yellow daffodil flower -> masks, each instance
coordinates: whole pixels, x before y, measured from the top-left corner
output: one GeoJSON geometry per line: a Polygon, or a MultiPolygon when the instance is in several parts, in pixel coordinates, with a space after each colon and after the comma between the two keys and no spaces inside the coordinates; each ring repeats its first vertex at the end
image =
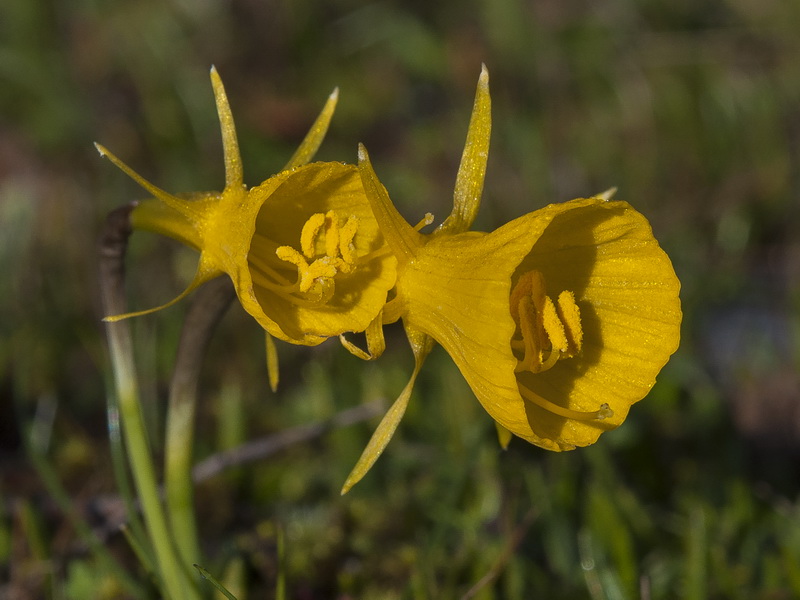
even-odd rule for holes
{"type": "Polygon", "coordinates": [[[240,303],[268,333],[268,353],[274,362],[274,351],[269,334],[291,343],[313,345],[346,332],[364,331],[379,314],[395,281],[395,259],[388,251],[373,216],[356,165],[309,162],[322,142],[338,98],[335,90],[296,153],[282,171],[249,190],[243,183],[242,167],[233,120],[223,85],[215,69],[210,74],[222,131],[226,178],[224,191],[173,195],[150,184],[101,146],[97,149],[151,194],[153,198],[139,202],[130,215],[133,227],[163,233],[201,252],[196,274],[186,290],[171,302],[153,309],[108,318],[112,320],[149,313],[173,304],[210,279],[226,273],[232,279],[240,303]]]}
{"type": "Polygon", "coordinates": [[[363,476],[384,449],[403,414],[419,369],[435,341],[450,354],[483,407],[496,422],[504,447],[513,434],[547,450],[562,451],[594,443],[600,434],[622,424],[632,404],[643,398],[655,383],[656,376],[678,346],[681,317],[678,281],[670,261],[655,240],[647,220],[626,202],[609,201],[610,194],[551,205],[520,217],[490,233],[468,231],[477,212],[483,186],[491,125],[488,74],[484,68],[480,77],[467,141],[457,179],[452,214],[431,234],[420,233],[399,215],[373,170],[364,147],[359,148],[359,166],[367,195],[390,248],[398,259],[395,295],[383,310],[384,322],[402,319],[417,361],[411,380],[383,420],[344,486],[343,494],[363,476]]]}

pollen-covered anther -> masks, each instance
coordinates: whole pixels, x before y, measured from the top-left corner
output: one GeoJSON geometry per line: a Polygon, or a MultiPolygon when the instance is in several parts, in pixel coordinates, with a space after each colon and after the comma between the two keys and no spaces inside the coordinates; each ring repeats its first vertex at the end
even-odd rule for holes
{"type": "Polygon", "coordinates": [[[320,231],[327,223],[326,215],[322,213],[316,213],[309,218],[304,225],[301,232],[300,242],[303,255],[310,260],[314,258],[316,254],[316,241],[320,231]]]}
{"type": "Polygon", "coordinates": [[[358,228],[359,222],[357,216],[351,215],[347,220],[344,225],[339,228],[338,237],[338,250],[342,261],[341,270],[346,273],[350,272],[355,265],[355,248],[354,239],[358,228]]]}
{"type": "Polygon", "coordinates": [[[298,277],[294,287],[296,291],[305,295],[315,302],[327,303],[336,291],[334,279],[338,273],[350,273],[355,267],[356,260],[354,239],[358,228],[358,218],[350,215],[344,225],[340,225],[339,217],[332,210],[325,213],[314,213],[306,222],[301,230],[300,241],[301,252],[290,246],[281,246],[276,249],[276,254],[279,259],[297,266],[298,277]]]}
{"type": "Polygon", "coordinates": [[[512,317],[517,325],[517,330],[511,343],[519,360],[515,372],[529,371],[535,373],[545,371],[553,367],[559,359],[572,357],[580,352],[582,344],[582,332],[580,320],[580,312],[572,292],[567,290],[561,292],[555,304],[546,294],[545,279],[541,272],[534,270],[521,274],[511,293],[510,306],[512,317]]]}
{"type": "Polygon", "coordinates": [[[288,246],[283,246],[276,249],[276,254],[280,259],[293,264],[298,268],[298,280],[297,284],[298,290],[302,293],[308,292],[312,287],[322,279],[335,277],[337,271],[335,265],[331,264],[326,258],[318,259],[309,264],[301,254],[296,250],[288,246]]]}
{"type": "Polygon", "coordinates": [[[563,326],[567,341],[567,347],[563,354],[568,357],[574,356],[580,353],[582,349],[583,333],[580,320],[580,311],[575,301],[573,292],[564,289],[559,295],[557,300],[556,309],[558,318],[563,326]]]}
{"type": "Polygon", "coordinates": [[[335,212],[331,210],[325,216],[325,247],[326,255],[330,257],[338,257],[339,253],[340,229],[339,224],[339,220],[335,212]]]}

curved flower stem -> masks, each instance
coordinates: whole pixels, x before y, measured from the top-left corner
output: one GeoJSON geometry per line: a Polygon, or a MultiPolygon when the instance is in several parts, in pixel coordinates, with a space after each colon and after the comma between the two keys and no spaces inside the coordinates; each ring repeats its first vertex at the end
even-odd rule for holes
{"type": "MultiPolygon", "coordinates": [[[[156,564],[163,588],[164,595],[171,600],[194,600],[200,598],[193,583],[181,566],[176,549],[173,544],[159,496],[154,467],[141,408],[130,329],[126,321],[105,324],[113,372],[118,396],[121,423],[128,453],[128,458],[144,516],[145,523],[156,557],[156,564]]],[[[124,313],[126,308],[124,285],[124,260],[128,238],[131,232],[130,215],[133,205],[127,205],[109,213],[99,245],[100,261],[99,272],[103,311],[111,315],[124,313]]]]}
{"type": "Polygon", "coordinates": [[[197,392],[202,360],[214,329],[236,295],[233,286],[228,278],[217,278],[199,289],[185,319],[178,348],[176,361],[171,382],[166,427],[165,462],[165,484],[166,502],[172,531],[183,565],[202,563],[193,503],[193,484],[191,475],[194,440],[194,425],[197,400],[197,392]]]}

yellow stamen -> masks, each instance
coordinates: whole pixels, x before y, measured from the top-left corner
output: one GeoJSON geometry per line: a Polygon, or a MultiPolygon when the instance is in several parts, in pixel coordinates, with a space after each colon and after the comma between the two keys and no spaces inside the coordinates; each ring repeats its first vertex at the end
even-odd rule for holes
{"type": "Polygon", "coordinates": [[[534,270],[525,273],[520,276],[510,295],[510,307],[511,315],[517,325],[517,332],[511,342],[511,346],[519,360],[515,372],[528,372],[538,373],[552,368],[559,359],[573,357],[580,352],[582,344],[582,331],[580,321],[580,312],[572,292],[566,290],[561,292],[556,304],[547,296],[544,277],[541,272],[534,270]]]}
{"type": "Polygon", "coordinates": [[[536,372],[539,370],[536,363],[540,358],[540,354],[542,349],[540,345],[543,337],[537,330],[536,313],[534,304],[530,296],[525,296],[519,299],[518,305],[518,322],[519,328],[522,334],[523,351],[523,358],[518,362],[517,371],[531,371],[536,372]]]}
{"type": "Polygon", "coordinates": [[[557,302],[557,309],[558,317],[564,328],[568,342],[567,348],[564,352],[566,356],[574,356],[581,352],[582,346],[583,333],[580,323],[580,312],[574,298],[574,294],[570,291],[564,290],[559,295],[557,302]]]}
{"type": "Polygon", "coordinates": [[[275,269],[260,255],[251,251],[251,252],[248,256],[248,261],[250,265],[260,270],[261,271],[279,285],[286,288],[291,288],[295,286],[295,284],[291,283],[287,278],[275,269]]]}
{"type": "Polygon", "coordinates": [[[303,273],[307,272],[309,266],[303,255],[293,248],[289,246],[281,246],[276,249],[276,254],[279,259],[290,263],[296,266],[301,277],[303,273]]]}
{"type": "Polygon", "coordinates": [[[279,296],[299,307],[312,308],[318,308],[320,303],[321,294],[313,295],[314,290],[302,295],[299,292],[299,285],[295,284],[291,286],[280,286],[275,284],[262,272],[256,269],[251,271],[252,281],[256,286],[267,289],[279,296]]]}
{"type": "Polygon", "coordinates": [[[261,266],[251,261],[250,264],[250,272],[253,283],[260,287],[264,288],[282,296],[287,297],[291,294],[299,289],[299,284],[281,284],[277,283],[270,277],[270,273],[261,268],[261,266]]]}
{"type": "Polygon", "coordinates": [[[343,266],[342,270],[347,273],[356,260],[353,253],[355,249],[354,239],[359,223],[357,217],[351,215],[347,220],[344,226],[340,230],[338,245],[338,249],[344,262],[349,267],[346,272],[343,266]]]}
{"type": "Polygon", "coordinates": [[[339,250],[339,242],[340,240],[338,219],[333,209],[325,215],[325,241],[326,255],[334,258],[338,256],[339,250]]]}
{"type": "Polygon", "coordinates": [[[326,223],[326,216],[321,213],[316,213],[308,219],[302,228],[300,242],[302,252],[305,257],[310,260],[314,258],[316,254],[315,244],[320,230],[326,223]]]}
{"type": "MultiPolygon", "coordinates": [[[[573,357],[581,351],[583,334],[580,321],[580,312],[572,292],[565,290],[560,293],[555,304],[546,294],[545,278],[541,272],[534,270],[521,274],[510,295],[510,312],[518,328],[511,342],[511,349],[519,359],[514,373],[540,373],[552,368],[560,359],[573,357]]],[[[602,404],[598,410],[590,412],[577,411],[560,406],[536,394],[518,379],[518,387],[523,398],[557,416],[580,421],[604,420],[613,416],[613,410],[606,404],[602,404]]]]}
{"type": "Polygon", "coordinates": [[[543,326],[551,345],[553,352],[566,352],[568,348],[568,343],[564,325],[558,315],[554,303],[549,297],[545,297],[545,300],[542,313],[543,326]]]}
{"type": "MultiPolygon", "coordinates": [[[[350,273],[356,266],[355,246],[354,240],[358,227],[358,219],[351,215],[342,226],[334,210],[325,213],[317,213],[311,216],[303,226],[300,238],[301,252],[290,246],[280,246],[274,251],[277,258],[296,266],[298,275],[296,283],[285,286],[285,279],[274,269],[254,256],[250,257],[250,264],[268,280],[272,274],[278,280],[280,287],[279,293],[298,293],[317,304],[326,303],[331,299],[335,291],[335,277],[340,273],[350,273]],[[319,257],[317,249],[320,235],[324,235],[324,255],[319,257]]],[[[274,286],[264,285],[269,289],[274,290],[274,286]]],[[[295,302],[295,297],[289,297],[291,301],[295,302]]]]}

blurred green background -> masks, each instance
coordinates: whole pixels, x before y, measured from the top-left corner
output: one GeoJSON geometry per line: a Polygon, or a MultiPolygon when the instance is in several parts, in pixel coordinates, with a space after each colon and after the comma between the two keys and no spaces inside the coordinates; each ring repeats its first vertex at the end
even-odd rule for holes
{"type": "MultiPolygon", "coordinates": [[[[340,86],[340,103],[319,159],[355,161],[357,142],[365,142],[381,178],[408,219],[447,214],[481,62],[491,73],[494,128],[480,229],[489,229],[537,207],[618,187],[618,196],[646,214],[681,279],[685,318],[681,349],[625,424],[586,450],[554,455],[516,440],[502,453],[492,424],[445,353],[436,350],[422,373],[406,419],[376,467],[347,497],[337,494],[377,420],[341,429],[202,483],[198,491],[201,534],[212,573],[226,574],[243,598],[272,597],[279,574],[287,579],[287,598],[594,598],[795,598],[800,596],[800,382],[798,374],[800,226],[800,3],[777,0],[463,0],[459,1],[139,0],[131,2],[6,0],[0,6],[0,397],[0,594],[9,598],[115,598],[122,590],[77,535],[35,455],[53,469],[74,510],[103,536],[107,549],[144,583],[147,579],[120,533],[106,530],[116,492],[109,456],[105,398],[108,370],[96,281],[96,240],[106,213],[143,193],[91,147],[98,140],[154,183],[172,192],[219,189],[225,176],[208,70],[213,63],[224,79],[238,128],[247,184],[255,185],[283,166],[333,87],[340,86]],[[278,531],[285,538],[285,561],[278,561],[278,531]]],[[[266,385],[262,331],[236,306],[224,319],[208,355],[198,430],[197,458],[299,424],[318,422],[364,401],[395,398],[413,365],[401,330],[389,330],[389,352],[376,364],[363,364],[331,342],[313,350],[280,346],[283,384],[276,395],[266,385]]],[[[194,255],[150,234],[135,234],[129,256],[130,303],[136,309],[160,304],[179,292],[194,272],[194,255]]],[[[160,449],[165,395],[185,303],[134,323],[154,445],[160,449]]]]}

